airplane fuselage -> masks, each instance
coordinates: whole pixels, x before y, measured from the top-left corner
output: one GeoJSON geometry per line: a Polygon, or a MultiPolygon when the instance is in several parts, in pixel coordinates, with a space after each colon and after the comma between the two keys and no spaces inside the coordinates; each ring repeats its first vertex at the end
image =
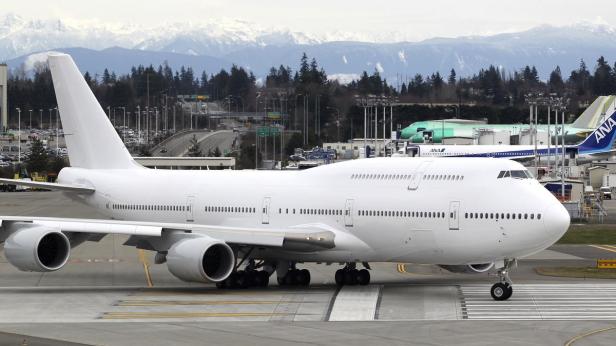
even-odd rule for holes
{"type": "Polygon", "coordinates": [[[261,257],[289,258],[305,261],[398,261],[443,264],[485,263],[504,258],[518,258],[540,251],[558,239],[566,229],[568,215],[560,203],[534,179],[496,179],[501,171],[525,170],[522,166],[510,160],[394,158],[383,158],[339,163],[301,171],[228,171],[106,170],[63,169],[58,182],[85,184],[96,187],[96,192],[82,200],[114,219],[134,221],[187,223],[255,228],[265,232],[274,229],[291,229],[300,225],[315,225],[322,229],[330,228],[338,231],[335,248],[316,252],[292,252],[276,249],[260,250],[261,257]]]}

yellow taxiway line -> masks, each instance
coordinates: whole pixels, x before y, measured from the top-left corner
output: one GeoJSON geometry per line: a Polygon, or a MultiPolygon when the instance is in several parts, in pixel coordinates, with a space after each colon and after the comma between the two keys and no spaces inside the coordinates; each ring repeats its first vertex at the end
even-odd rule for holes
{"type": "Polygon", "coordinates": [[[589,245],[589,246],[606,251],[612,252],[616,253],[616,246],[610,245],[589,245]]]}
{"type": "Polygon", "coordinates": [[[142,248],[138,250],[139,254],[139,259],[142,264],[143,264],[146,280],[148,287],[153,287],[153,284],[149,270],[149,263],[146,256],[145,252],[142,248]]]}
{"type": "MultiPolygon", "coordinates": [[[[283,301],[193,301],[173,300],[169,301],[151,300],[126,300],[120,302],[115,305],[120,306],[160,306],[183,305],[269,305],[273,304],[286,303],[283,301]]],[[[291,303],[290,301],[287,303],[291,303]]]]}
{"type": "Polygon", "coordinates": [[[574,344],[577,341],[583,338],[596,334],[616,329],[616,326],[611,326],[613,327],[610,327],[599,329],[594,330],[584,333],[578,335],[567,341],[564,345],[566,346],[570,346],[574,344]]]}
{"type": "Polygon", "coordinates": [[[285,316],[291,315],[287,313],[261,313],[257,312],[235,313],[209,312],[106,312],[100,319],[163,319],[186,318],[209,318],[213,317],[224,318],[253,317],[262,317],[285,316]]]}

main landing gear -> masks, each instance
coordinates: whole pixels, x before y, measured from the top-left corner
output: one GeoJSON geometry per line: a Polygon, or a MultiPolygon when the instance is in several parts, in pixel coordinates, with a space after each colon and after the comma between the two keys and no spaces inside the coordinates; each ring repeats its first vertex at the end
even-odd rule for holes
{"type": "Polygon", "coordinates": [[[512,296],[513,290],[512,283],[509,277],[509,270],[516,264],[516,260],[505,259],[502,267],[498,269],[498,274],[501,281],[491,286],[491,295],[493,299],[499,301],[503,301],[508,299],[512,296]]]}
{"type": "Polygon", "coordinates": [[[217,288],[228,288],[233,289],[257,287],[267,287],[269,283],[269,278],[273,271],[267,266],[262,263],[256,264],[254,260],[250,260],[248,264],[244,270],[236,270],[225,280],[216,284],[217,288]],[[260,270],[256,269],[263,268],[260,270]]]}
{"type": "Polygon", "coordinates": [[[370,282],[370,272],[368,271],[369,267],[367,263],[363,263],[365,268],[360,270],[356,269],[356,263],[347,263],[347,265],[342,269],[337,270],[335,274],[335,281],[338,286],[349,285],[368,285],[370,282]]]}

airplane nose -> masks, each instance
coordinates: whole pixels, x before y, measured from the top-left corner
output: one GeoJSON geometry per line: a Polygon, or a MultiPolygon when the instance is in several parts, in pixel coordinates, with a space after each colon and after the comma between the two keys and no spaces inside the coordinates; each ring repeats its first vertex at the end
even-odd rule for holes
{"type": "Polygon", "coordinates": [[[559,202],[555,202],[547,211],[545,217],[544,224],[547,231],[552,234],[556,237],[561,238],[568,229],[570,225],[570,215],[566,208],[559,202]]]}

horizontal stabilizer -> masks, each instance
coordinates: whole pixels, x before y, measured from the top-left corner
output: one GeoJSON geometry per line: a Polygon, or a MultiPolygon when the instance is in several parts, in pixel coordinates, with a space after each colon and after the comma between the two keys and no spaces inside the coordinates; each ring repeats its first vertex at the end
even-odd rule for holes
{"type": "Polygon", "coordinates": [[[70,185],[54,183],[40,182],[30,181],[26,180],[8,179],[0,178],[0,183],[3,184],[18,185],[33,188],[45,189],[76,193],[81,194],[87,194],[94,193],[96,189],[88,187],[77,185],[70,185]]]}

